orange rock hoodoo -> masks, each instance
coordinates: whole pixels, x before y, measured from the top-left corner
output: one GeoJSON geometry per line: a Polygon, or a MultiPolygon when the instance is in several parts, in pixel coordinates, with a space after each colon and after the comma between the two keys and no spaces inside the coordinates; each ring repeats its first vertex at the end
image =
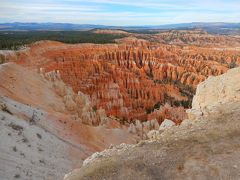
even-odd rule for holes
{"type": "MultiPolygon", "coordinates": [[[[104,108],[108,115],[112,115],[130,120],[137,119],[143,120],[155,118],[161,121],[165,118],[164,115],[155,110],[167,103],[173,106],[184,106],[187,108],[192,97],[193,92],[198,84],[210,76],[220,75],[228,70],[228,63],[236,61],[239,56],[233,51],[225,51],[212,48],[197,47],[191,46],[184,47],[172,45],[167,45],[137,40],[123,40],[121,43],[113,45],[95,45],[91,44],[77,45],[67,45],[59,43],[45,42],[33,45],[28,51],[18,57],[20,63],[25,63],[31,66],[33,61],[38,68],[43,68],[46,73],[55,70],[59,70],[62,80],[72,87],[75,92],[81,91],[90,96],[92,102],[97,109],[104,108]]],[[[182,120],[173,118],[174,121],[182,120]]],[[[169,113],[164,111],[165,114],[169,113]]]]}

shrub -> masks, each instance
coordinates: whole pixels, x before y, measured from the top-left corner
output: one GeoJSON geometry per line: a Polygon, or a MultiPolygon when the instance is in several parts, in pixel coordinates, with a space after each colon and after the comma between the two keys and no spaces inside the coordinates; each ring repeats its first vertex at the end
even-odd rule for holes
{"type": "Polygon", "coordinates": [[[230,69],[234,68],[238,66],[236,62],[234,61],[233,61],[228,65],[230,69]]]}
{"type": "Polygon", "coordinates": [[[162,103],[158,102],[154,105],[154,109],[159,109],[161,105],[161,104],[162,103]]]}
{"type": "Polygon", "coordinates": [[[4,56],[0,54],[0,64],[6,63],[5,62],[5,57],[4,56]]]}
{"type": "Polygon", "coordinates": [[[97,106],[96,105],[92,107],[93,111],[96,112],[97,110],[97,106]]]}
{"type": "Polygon", "coordinates": [[[12,113],[5,104],[0,104],[0,110],[1,110],[11,115],[14,115],[12,113]]]}
{"type": "Polygon", "coordinates": [[[153,112],[154,108],[147,108],[145,109],[146,113],[147,114],[151,114],[153,112]]]}
{"type": "Polygon", "coordinates": [[[15,123],[11,123],[7,125],[12,128],[14,130],[19,131],[23,131],[23,127],[19,125],[13,124],[15,123]]]}

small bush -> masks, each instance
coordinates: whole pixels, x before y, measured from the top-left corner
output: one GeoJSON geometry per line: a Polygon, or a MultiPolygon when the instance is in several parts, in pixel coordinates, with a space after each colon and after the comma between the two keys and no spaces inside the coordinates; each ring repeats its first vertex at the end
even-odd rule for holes
{"type": "Polygon", "coordinates": [[[20,175],[19,174],[15,174],[14,178],[20,178],[20,175]]]}
{"type": "Polygon", "coordinates": [[[14,153],[15,152],[17,152],[17,149],[15,145],[13,148],[14,153]]]}
{"type": "Polygon", "coordinates": [[[28,143],[29,142],[27,138],[25,136],[22,140],[23,143],[28,143]]]}
{"type": "Polygon", "coordinates": [[[119,119],[121,120],[119,121],[121,125],[125,125],[126,122],[127,124],[128,120],[126,117],[123,117],[119,119]]]}
{"type": "Polygon", "coordinates": [[[6,63],[5,62],[5,57],[4,56],[0,54],[0,64],[6,63]]]}
{"type": "Polygon", "coordinates": [[[234,61],[233,63],[232,61],[229,65],[230,70],[231,69],[237,67],[238,66],[236,62],[234,61]]]}
{"type": "Polygon", "coordinates": [[[17,131],[22,131],[23,129],[23,127],[22,126],[11,123],[8,125],[8,126],[17,131]]]}
{"type": "Polygon", "coordinates": [[[42,139],[42,136],[41,135],[37,133],[38,134],[36,134],[39,139],[42,139]]]}
{"type": "Polygon", "coordinates": [[[145,109],[146,113],[147,114],[151,114],[154,110],[154,108],[147,108],[145,109]]]}
{"type": "Polygon", "coordinates": [[[93,111],[96,112],[97,110],[97,106],[96,105],[92,107],[93,111]]]}
{"type": "Polygon", "coordinates": [[[42,160],[39,160],[40,163],[45,164],[45,161],[41,159],[42,160]]]}
{"type": "Polygon", "coordinates": [[[1,110],[11,115],[14,115],[12,113],[5,104],[0,104],[0,110],[1,110]]]}
{"type": "Polygon", "coordinates": [[[161,105],[161,104],[162,103],[158,102],[154,105],[154,109],[159,109],[161,105]]]}

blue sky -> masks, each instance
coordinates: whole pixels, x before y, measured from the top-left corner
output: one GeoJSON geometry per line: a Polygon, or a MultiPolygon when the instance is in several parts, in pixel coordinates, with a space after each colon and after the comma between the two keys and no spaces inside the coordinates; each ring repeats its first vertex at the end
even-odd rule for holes
{"type": "Polygon", "coordinates": [[[190,22],[240,22],[240,0],[0,0],[0,22],[62,22],[67,23],[90,24],[117,25],[155,25],[190,22]]]}

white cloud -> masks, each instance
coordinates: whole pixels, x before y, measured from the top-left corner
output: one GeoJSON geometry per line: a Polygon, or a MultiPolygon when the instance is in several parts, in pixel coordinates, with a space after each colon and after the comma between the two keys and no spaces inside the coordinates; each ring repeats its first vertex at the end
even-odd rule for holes
{"type": "Polygon", "coordinates": [[[0,3],[0,22],[12,21],[11,22],[17,21],[26,22],[58,22],[81,23],[95,24],[118,25],[154,25],[174,23],[203,21],[208,22],[224,21],[227,22],[238,22],[240,15],[240,2],[232,0],[211,0],[194,0],[190,1],[184,0],[175,1],[171,0],[167,1],[148,0],[130,0],[132,1],[124,0],[67,0],[41,0],[43,1],[31,0],[30,2],[26,2],[26,0],[11,0],[13,1],[2,0],[0,3]],[[119,8],[116,13],[114,8],[118,7],[119,4],[119,8]],[[129,7],[121,9],[123,5],[129,7]],[[112,7],[113,3],[115,7],[112,7]]]}

